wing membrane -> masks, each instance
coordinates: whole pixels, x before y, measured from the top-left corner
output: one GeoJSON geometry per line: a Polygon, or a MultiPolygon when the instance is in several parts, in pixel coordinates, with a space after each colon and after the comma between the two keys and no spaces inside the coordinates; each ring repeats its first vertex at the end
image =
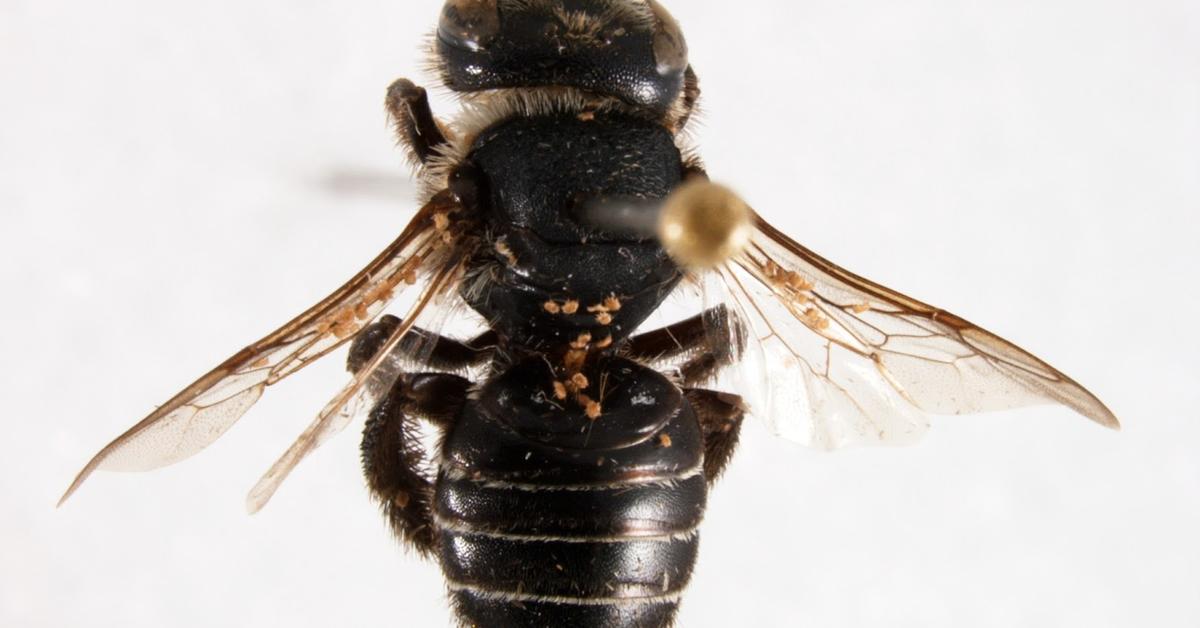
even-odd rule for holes
{"type": "Polygon", "coordinates": [[[413,327],[420,316],[436,299],[445,294],[445,289],[454,285],[460,279],[465,257],[455,255],[452,262],[436,274],[418,301],[377,353],[334,398],[329,401],[310,425],[271,467],[251,490],[247,497],[246,506],[249,513],[256,513],[269,501],[282,483],[300,462],[317,448],[346,427],[363,406],[373,399],[372,391],[382,392],[389,389],[399,374],[401,364],[394,358],[401,340],[413,327]]]}
{"type": "Polygon", "coordinates": [[[892,442],[916,439],[928,425],[925,413],[958,414],[1011,408],[1042,403],[1059,403],[1106,427],[1119,428],[1117,419],[1103,403],[1072,379],[1017,346],[965,320],[846,271],[799,244],[756,216],[756,231],[748,248],[720,271],[759,334],[769,361],[765,368],[776,379],[766,402],[768,418],[783,435],[828,449],[856,442],[892,442]],[[780,373],[799,377],[800,382],[779,382],[780,373]]]}
{"type": "Polygon", "coordinates": [[[246,347],[197,380],[103,448],[84,466],[58,503],[62,505],[96,469],[131,471],[148,470],[178,462],[202,450],[228,430],[261,396],[266,389],[335,349],[377,316],[398,292],[416,283],[418,277],[445,264],[452,239],[444,217],[458,208],[450,194],[438,195],[418,212],[399,237],[366,267],[336,291],[268,336],[246,347]]]}

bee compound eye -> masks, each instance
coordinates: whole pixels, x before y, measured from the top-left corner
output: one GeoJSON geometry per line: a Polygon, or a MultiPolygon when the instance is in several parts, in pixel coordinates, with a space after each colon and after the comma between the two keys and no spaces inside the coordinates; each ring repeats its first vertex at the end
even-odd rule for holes
{"type": "Polygon", "coordinates": [[[498,33],[500,28],[497,0],[448,0],[444,5],[438,28],[438,37],[446,44],[466,50],[477,51],[486,48],[498,33]]]}
{"type": "Polygon", "coordinates": [[[679,24],[669,12],[656,0],[646,0],[656,19],[653,47],[658,72],[662,75],[666,75],[682,73],[688,65],[688,51],[686,42],[679,24]]]}

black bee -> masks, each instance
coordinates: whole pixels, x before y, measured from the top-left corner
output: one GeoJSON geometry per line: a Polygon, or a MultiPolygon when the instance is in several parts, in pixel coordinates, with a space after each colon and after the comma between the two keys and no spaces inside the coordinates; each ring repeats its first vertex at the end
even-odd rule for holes
{"type": "Polygon", "coordinates": [[[434,40],[436,68],[445,86],[461,95],[466,111],[451,125],[434,118],[424,90],[403,79],[389,87],[386,103],[401,142],[418,168],[426,202],[395,242],[349,282],[289,323],[226,360],[98,452],[63,496],[65,500],[96,469],[146,470],[183,460],[213,442],[257,401],[265,389],[348,342],[351,381],[250,492],[248,509],[258,511],[300,460],[346,424],[359,406],[368,408],[361,458],[368,483],[396,534],[418,552],[440,561],[458,621],[471,626],[662,626],[671,624],[694,565],[707,492],[733,454],[744,413],[757,412],[785,435],[827,449],[859,441],[904,441],[920,436],[928,413],[965,413],[1047,402],[1061,403],[1107,427],[1118,421],[1098,399],[1069,378],[1018,347],[958,317],[842,270],[774,229],[727,189],[712,183],[682,137],[700,94],[678,23],[654,0],[448,0],[434,40]],[[639,328],[668,296],[681,290],[724,295],[689,318],[653,331],[639,328]],[[470,341],[440,336],[439,322],[458,313],[462,303],[481,316],[485,327],[470,341]],[[769,387],[720,388],[721,375],[754,369],[769,387]],[[384,307],[403,291],[414,298],[403,319],[383,314],[384,307]],[[440,437],[435,451],[420,437],[418,420],[432,426],[440,437]]]}

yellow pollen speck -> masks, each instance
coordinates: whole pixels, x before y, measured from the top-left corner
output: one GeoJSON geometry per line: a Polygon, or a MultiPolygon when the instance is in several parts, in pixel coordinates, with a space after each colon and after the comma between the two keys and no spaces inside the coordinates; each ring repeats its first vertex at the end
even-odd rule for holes
{"type": "Polygon", "coordinates": [[[603,305],[610,311],[615,312],[619,311],[622,305],[620,299],[615,296],[616,295],[612,295],[606,298],[603,305]]]}
{"type": "Polygon", "coordinates": [[[577,372],[582,368],[587,356],[587,351],[580,349],[572,349],[566,353],[564,360],[564,367],[569,372],[577,372]]]}
{"type": "Polygon", "coordinates": [[[668,434],[663,433],[659,435],[659,443],[662,448],[670,448],[673,444],[672,440],[668,434]]]}
{"type": "Polygon", "coordinates": [[[609,308],[602,304],[597,304],[588,307],[587,310],[590,313],[604,312],[608,312],[609,308]]]}
{"type": "Polygon", "coordinates": [[[851,306],[852,311],[857,314],[861,314],[866,312],[871,309],[871,305],[868,303],[862,303],[851,306]]]}
{"type": "Polygon", "coordinates": [[[347,308],[338,312],[334,317],[327,325],[327,331],[334,334],[339,340],[344,339],[352,335],[357,331],[359,326],[355,324],[355,310],[352,308],[347,308]]]}
{"type": "Polygon", "coordinates": [[[594,120],[595,116],[595,111],[584,111],[578,114],[577,118],[581,121],[585,121],[585,122],[594,120]]]}
{"type": "Polygon", "coordinates": [[[404,282],[408,285],[414,285],[417,281],[417,276],[416,271],[410,270],[404,274],[402,278],[404,282]]]}
{"type": "Polygon", "coordinates": [[[563,304],[562,309],[563,313],[568,315],[572,315],[578,312],[580,305],[578,301],[573,299],[567,301],[563,304]]]}
{"type": "Polygon", "coordinates": [[[830,324],[828,319],[819,311],[815,308],[810,308],[804,311],[804,321],[807,326],[819,330],[824,330],[828,328],[830,324]]]}
{"type": "Polygon", "coordinates": [[[575,349],[586,349],[593,338],[589,332],[584,332],[579,335],[575,341],[571,343],[571,347],[575,349]]]}
{"type": "Polygon", "coordinates": [[[439,212],[434,214],[433,219],[435,227],[438,231],[444,231],[449,228],[450,222],[448,217],[445,213],[439,212]]]}
{"type": "Polygon", "coordinates": [[[515,255],[509,247],[504,241],[500,240],[495,243],[494,247],[497,253],[498,253],[505,258],[509,265],[516,265],[518,261],[515,255]]]}
{"type": "Polygon", "coordinates": [[[547,301],[542,305],[545,311],[551,314],[558,314],[561,312],[561,308],[559,304],[553,301],[547,301]]]}
{"type": "Polygon", "coordinates": [[[597,349],[605,349],[613,345],[613,339],[611,335],[610,335],[594,344],[597,349]]]}
{"type": "Polygon", "coordinates": [[[602,415],[602,409],[600,403],[590,400],[585,404],[585,415],[591,420],[596,420],[602,415]]]}
{"type": "Polygon", "coordinates": [[[559,400],[565,400],[567,397],[567,391],[566,387],[564,383],[556,380],[553,384],[554,392],[554,397],[559,400]]]}
{"type": "Polygon", "coordinates": [[[595,318],[597,322],[601,325],[608,325],[612,323],[613,319],[612,315],[607,312],[601,312],[597,313],[595,318]]]}
{"type": "Polygon", "coordinates": [[[580,373],[576,373],[571,377],[571,382],[577,389],[581,390],[586,389],[589,385],[589,380],[584,374],[580,373]]]}
{"type": "Polygon", "coordinates": [[[794,289],[801,291],[808,291],[813,289],[814,285],[794,271],[792,271],[787,273],[787,284],[794,289]]]}

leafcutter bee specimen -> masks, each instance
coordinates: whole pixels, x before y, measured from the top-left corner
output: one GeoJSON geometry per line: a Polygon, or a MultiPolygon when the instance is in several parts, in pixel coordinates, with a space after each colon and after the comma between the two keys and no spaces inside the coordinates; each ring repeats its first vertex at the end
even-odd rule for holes
{"type": "Polygon", "coordinates": [[[465,112],[450,125],[435,119],[424,90],[403,79],[388,88],[386,103],[400,141],[418,169],[426,201],[395,242],[350,281],[290,322],[224,361],[101,450],[80,473],[63,500],[96,470],[147,470],[183,460],[216,440],[273,385],[348,342],[351,380],[252,489],[247,506],[257,512],[302,459],[347,424],[358,406],[369,409],[361,445],[365,478],[395,533],[413,549],[441,563],[457,620],[471,626],[662,626],[671,624],[693,568],[708,489],[731,458],[745,413],[758,414],[783,435],[826,449],[858,442],[902,442],[920,436],[931,414],[956,414],[1053,402],[1115,429],[1116,417],[1085,388],[1022,349],[964,320],[841,269],[772,227],[728,189],[712,183],[683,137],[700,93],[679,25],[656,0],[448,0],[433,41],[436,69],[446,87],[462,96],[465,112]],[[711,300],[692,316],[657,330],[639,328],[676,291],[701,293],[711,300]],[[481,315],[484,327],[469,341],[442,336],[438,323],[458,313],[456,302],[481,315]],[[721,388],[723,373],[761,369],[766,387],[721,388]],[[382,313],[401,292],[412,302],[402,318],[382,313]],[[420,437],[420,421],[439,435],[436,449],[420,437]]]}

